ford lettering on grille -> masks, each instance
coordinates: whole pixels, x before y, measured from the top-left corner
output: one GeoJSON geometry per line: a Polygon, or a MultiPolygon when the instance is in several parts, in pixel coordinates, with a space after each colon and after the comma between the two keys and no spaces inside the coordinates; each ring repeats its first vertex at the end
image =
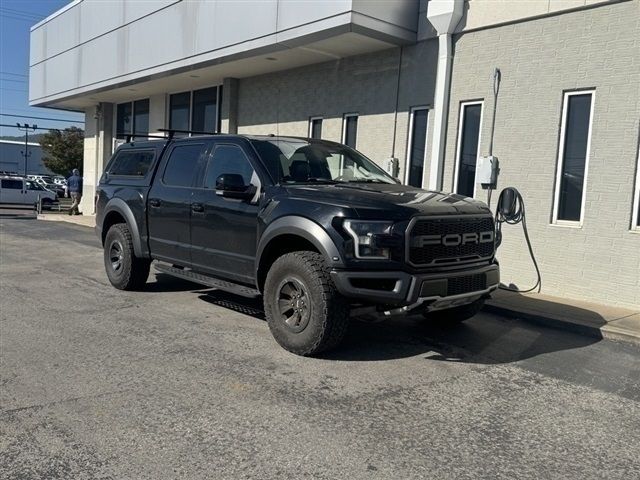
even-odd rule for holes
{"type": "Polygon", "coordinates": [[[492,231],[479,232],[481,233],[470,232],[462,234],[429,235],[422,235],[411,238],[411,247],[424,247],[428,245],[437,245],[441,244],[447,246],[455,246],[464,245],[468,243],[489,243],[494,241],[494,232],[492,231]]]}
{"type": "Polygon", "coordinates": [[[407,244],[407,261],[414,266],[430,266],[451,265],[478,261],[491,258],[494,252],[495,244],[494,224],[492,216],[455,216],[453,217],[425,218],[416,218],[410,223],[407,244]]]}

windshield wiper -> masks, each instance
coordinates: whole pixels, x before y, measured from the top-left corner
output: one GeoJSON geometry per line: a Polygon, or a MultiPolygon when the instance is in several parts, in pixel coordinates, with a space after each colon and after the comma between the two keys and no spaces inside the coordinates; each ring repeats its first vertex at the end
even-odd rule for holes
{"type": "Polygon", "coordinates": [[[331,179],[315,177],[310,177],[305,180],[296,181],[292,180],[286,181],[287,183],[294,184],[315,183],[335,184],[340,182],[331,179]]]}
{"type": "Polygon", "coordinates": [[[388,183],[378,179],[366,179],[362,178],[364,179],[356,179],[348,180],[348,183],[388,183]]]}

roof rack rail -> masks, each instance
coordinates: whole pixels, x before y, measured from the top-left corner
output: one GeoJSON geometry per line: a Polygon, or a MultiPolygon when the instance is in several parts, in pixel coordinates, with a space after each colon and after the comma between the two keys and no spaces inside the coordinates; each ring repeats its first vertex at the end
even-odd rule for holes
{"type": "Polygon", "coordinates": [[[173,139],[176,133],[192,134],[203,135],[217,135],[220,133],[212,132],[190,130],[170,129],[158,129],[159,132],[164,132],[168,135],[138,134],[133,134],[120,132],[116,134],[117,137],[124,136],[126,143],[131,143],[132,139],[137,138],[155,138],[169,140],[173,139]]]}
{"type": "Polygon", "coordinates": [[[219,135],[219,133],[214,132],[200,131],[192,130],[170,129],[158,129],[158,131],[163,132],[168,132],[171,139],[173,137],[175,133],[193,134],[202,135],[219,135]]]}
{"type": "Polygon", "coordinates": [[[152,138],[165,139],[171,138],[164,135],[160,136],[161,135],[145,134],[138,134],[120,133],[116,133],[116,137],[125,137],[125,141],[126,143],[130,143],[132,139],[137,138],[152,138]]]}

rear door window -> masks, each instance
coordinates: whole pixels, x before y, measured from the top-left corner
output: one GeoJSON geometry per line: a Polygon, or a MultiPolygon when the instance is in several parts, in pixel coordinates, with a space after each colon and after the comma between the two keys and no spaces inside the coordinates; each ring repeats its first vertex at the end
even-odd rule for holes
{"type": "Polygon", "coordinates": [[[143,177],[147,175],[154,158],[154,150],[128,150],[119,152],[117,156],[114,160],[109,170],[109,175],[126,176],[134,176],[143,177]]]}
{"type": "Polygon", "coordinates": [[[172,150],[168,159],[164,172],[162,180],[164,184],[169,186],[186,187],[192,186],[195,173],[198,166],[198,162],[205,144],[186,144],[175,146],[172,150]]]}
{"type": "Polygon", "coordinates": [[[13,189],[20,190],[23,188],[23,184],[22,180],[10,179],[2,179],[1,181],[1,185],[3,189],[13,189]]]}

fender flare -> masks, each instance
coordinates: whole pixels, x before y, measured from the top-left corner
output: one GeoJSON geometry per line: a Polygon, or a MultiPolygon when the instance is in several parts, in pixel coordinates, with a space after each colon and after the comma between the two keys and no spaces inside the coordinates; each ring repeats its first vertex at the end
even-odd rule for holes
{"type": "MultiPolygon", "coordinates": [[[[137,257],[144,257],[145,253],[142,247],[142,243],[137,223],[134,215],[128,204],[123,200],[119,198],[112,198],[105,207],[105,212],[103,216],[103,222],[101,226],[102,231],[104,228],[104,222],[110,213],[114,211],[118,213],[124,218],[128,228],[131,233],[134,252],[137,257]]],[[[107,235],[105,231],[103,235],[107,235]]]]}
{"type": "Polygon", "coordinates": [[[327,263],[331,267],[338,267],[343,266],[342,255],[331,238],[323,227],[311,220],[304,217],[291,215],[279,218],[268,226],[262,235],[258,245],[256,257],[256,279],[258,274],[263,254],[267,246],[272,240],[280,235],[296,235],[301,237],[313,244],[324,257],[327,263]]]}

